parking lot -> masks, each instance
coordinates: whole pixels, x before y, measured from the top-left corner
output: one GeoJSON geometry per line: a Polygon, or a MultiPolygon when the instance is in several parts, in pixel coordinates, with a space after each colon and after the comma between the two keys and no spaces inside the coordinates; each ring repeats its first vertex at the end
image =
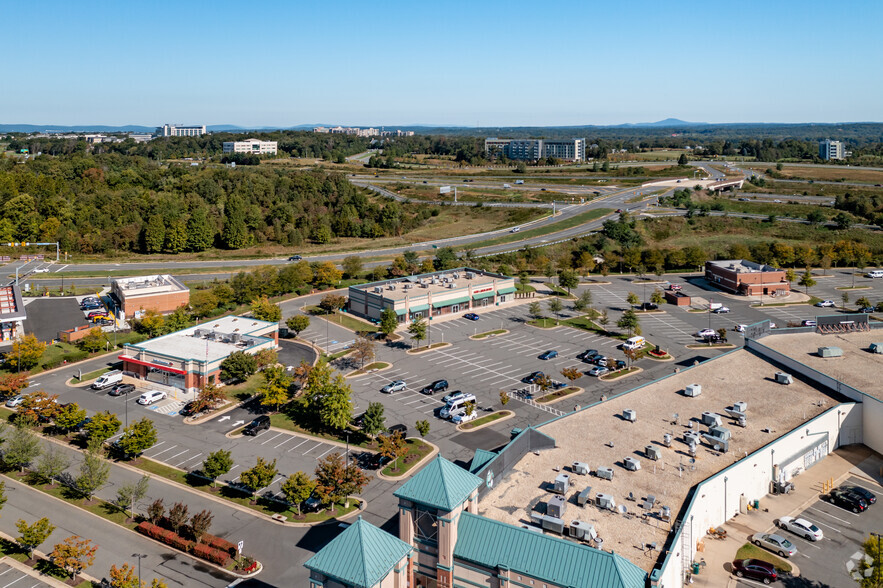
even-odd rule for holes
{"type": "MultiPolygon", "coordinates": [[[[0,588],[10,588],[14,586],[16,588],[50,588],[51,585],[46,583],[31,575],[25,573],[13,567],[6,563],[0,563],[0,588]]],[[[37,576],[38,572],[35,571],[32,573],[37,576]]]]}

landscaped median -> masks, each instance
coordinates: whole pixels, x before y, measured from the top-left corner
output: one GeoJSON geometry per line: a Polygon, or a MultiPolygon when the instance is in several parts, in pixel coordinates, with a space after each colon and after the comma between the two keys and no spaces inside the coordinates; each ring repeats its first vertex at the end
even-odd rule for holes
{"type": "Polygon", "coordinates": [[[713,348],[724,349],[735,348],[736,346],[735,344],[727,343],[698,343],[694,344],[689,344],[684,347],[691,349],[698,349],[713,348]]]}
{"type": "Polygon", "coordinates": [[[603,375],[599,377],[600,380],[607,381],[613,380],[632,375],[636,374],[643,371],[641,368],[634,366],[632,367],[608,373],[603,375]]]}
{"type": "Polygon", "coordinates": [[[479,340],[491,337],[508,334],[510,330],[504,329],[499,329],[495,330],[489,331],[483,333],[477,334],[469,337],[469,339],[475,340],[479,340]]]}
{"type": "Polygon", "coordinates": [[[391,461],[378,473],[378,477],[382,479],[399,479],[407,476],[414,472],[426,461],[438,452],[438,448],[430,443],[418,438],[407,438],[405,441],[405,452],[395,460],[391,461]]]}
{"type": "Polygon", "coordinates": [[[356,377],[388,369],[392,367],[392,363],[382,362],[374,362],[345,375],[346,378],[356,377]]]}
{"type": "Polygon", "coordinates": [[[326,311],[318,306],[308,305],[301,309],[313,316],[319,316],[329,321],[349,330],[357,333],[364,332],[374,333],[379,331],[379,327],[374,324],[354,317],[340,311],[335,311],[331,313],[326,313],[326,311]]]}
{"type": "Polygon", "coordinates": [[[496,422],[509,419],[514,416],[514,413],[508,410],[501,410],[486,415],[469,422],[457,425],[457,429],[463,432],[473,432],[488,426],[496,422]]]}
{"type": "Polygon", "coordinates": [[[447,347],[453,345],[449,342],[441,342],[437,343],[434,343],[430,345],[410,349],[405,352],[408,354],[419,354],[447,347]]]}
{"type": "Polygon", "coordinates": [[[584,392],[583,388],[572,386],[571,386],[548,393],[540,397],[535,399],[535,402],[542,404],[551,404],[557,402],[566,398],[584,392]]]}

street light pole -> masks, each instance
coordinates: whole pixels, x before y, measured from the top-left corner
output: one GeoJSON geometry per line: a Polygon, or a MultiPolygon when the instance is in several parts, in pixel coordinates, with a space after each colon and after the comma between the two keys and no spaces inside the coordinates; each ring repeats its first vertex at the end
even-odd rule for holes
{"type": "Polygon", "coordinates": [[[138,586],[141,586],[141,561],[142,559],[147,557],[147,555],[145,554],[135,553],[131,555],[139,560],[138,561],[138,586]]]}

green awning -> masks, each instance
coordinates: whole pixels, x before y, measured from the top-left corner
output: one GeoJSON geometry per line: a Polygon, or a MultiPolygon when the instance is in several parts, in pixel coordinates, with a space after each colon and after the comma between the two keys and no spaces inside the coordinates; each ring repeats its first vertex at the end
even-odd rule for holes
{"type": "Polygon", "coordinates": [[[424,305],[411,306],[410,308],[410,312],[412,313],[425,311],[429,309],[429,305],[427,304],[422,304],[424,305]]]}
{"type": "Polygon", "coordinates": [[[503,288],[498,290],[498,294],[501,295],[515,293],[517,288],[513,287],[508,287],[510,288],[503,288]]]}
{"type": "Polygon", "coordinates": [[[469,296],[445,300],[440,302],[433,302],[433,308],[439,308],[449,306],[451,305],[464,303],[469,301],[469,296]]]}
{"type": "Polygon", "coordinates": [[[489,292],[478,293],[480,294],[474,294],[473,297],[474,300],[478,300],[488,298],[493,296],[496,294],[492,291],[487,291],[489,292]]]}
{"type": "Polygon", "coordinates": [[[396,315],[400,316],[405,314],[405,309],[403,308],[398,308],[386,307],[395,311],[396,315]]]}

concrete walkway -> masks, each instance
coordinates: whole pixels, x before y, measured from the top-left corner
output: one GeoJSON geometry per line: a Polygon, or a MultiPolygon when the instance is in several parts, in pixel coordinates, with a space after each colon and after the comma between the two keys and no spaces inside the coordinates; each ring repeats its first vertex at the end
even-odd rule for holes
{"type": "MultiPolygon", "coordinates": [[[[792,516],[801,511],[817,499],[822,492],[824,483],[833,479],[835,486],[849,476],[863,477],[879,484],[883,483],[883,459],[865,446],[856,445],[839,448],[820,462],[794,479],[795,491],[785,495],[769,495],[760,501],[760,509],[736,516],[722,526],[727,532],[726,540],[718,540],[706,535],[700,541],[704,551],[696,553],[696,561],[704,561],[706,565],[693,578],[693,585],[711,587],[736,586],[736,578],[730,574],[731,564],[739,548],[747,542],[749,535],[774,531],[774,520],[783,516],[792,516]]],[[[788,560],[795,569],[794,574],[800,574],[794,560],[788,560]]]]}

